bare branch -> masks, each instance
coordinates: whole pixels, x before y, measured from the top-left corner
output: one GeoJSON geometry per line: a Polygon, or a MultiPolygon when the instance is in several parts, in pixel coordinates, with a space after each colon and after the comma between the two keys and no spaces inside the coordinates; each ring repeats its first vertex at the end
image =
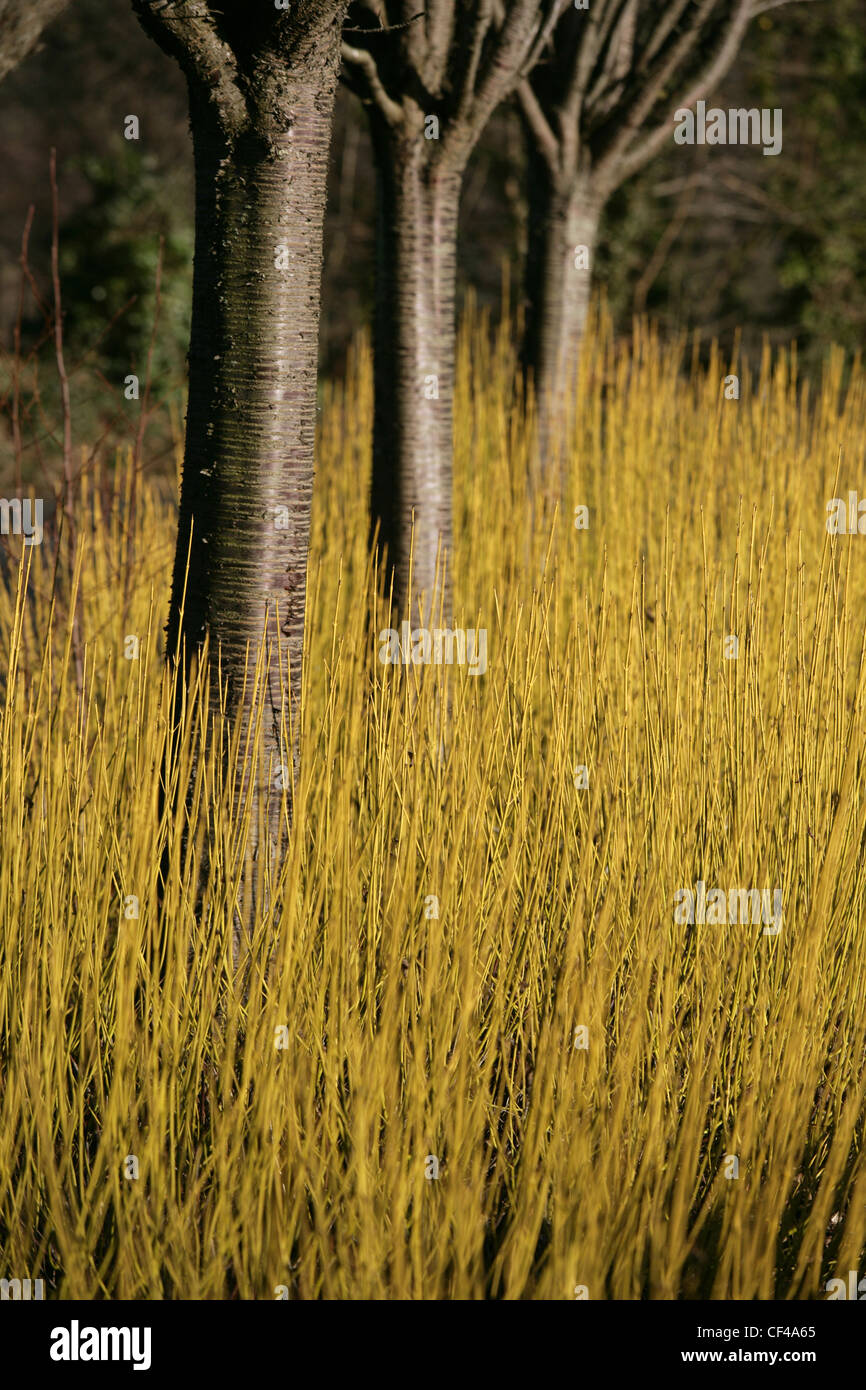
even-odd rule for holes
{"type": "MultiPolygon", "coordinates": [[[[387,17],[384,0],[354,0],[358,7],[369,13],[378,23],[383,29],[387,27],[387,17]]],[[[359,32],[344,27],[342,33],[351,32],[359,32]]]]}
{"type": "Polygon", "coordinates": [[[660,20],[655,32],[650,40],[641,56],[638,66],[638,72],[643,71],[652,61],[678,23],[691,0],[673,0],[660,20]]]}
{"type": "Polygon", "coordinates": [[[39,0],[39,4],[31,0],[0,0],[0,79],[13,68],[34,48],[44,29],[64,8],[69,0],[39,0]]]}
{"type": "Polygon", "coordinates": [[[636,35],[638,0],[629,0],[613,35],[610,46],[611,60],[610,69],[612,82],[617,85],[623,81],[631,69],[636,35]]]}
{"type": "Polygon", "coordinates": [[[468,45],[468,56],[460,85],[460,92],[456,118],[461,119],[471,106],[475,91],[475,86],[484,42],[493,21],[495,8],[495,0],[478,0],[472,35],[468,45]]]}
{"type": "Polygon", "coordinates": [[[808,3],[812,0],[767,0],[766,3],[754,5],[751,12],[751,17],[756,17],[767,12],[791,3],[808,3]]]}
{"type": "Polygon", "coordinates": [[[651,257],[635,287],[633,298],[633,314],[642,314],[645,310],[649,291],[662,268],[669,251],[684,226],[695,198],[696,188],[695,179],[686,182],[673,217],[656,246],[651,257]]]}
{"type": "MultiPolygon", "coordinates": [[[[638,96],[630,110],[626,113],[607,151],[596,166],[598,177],[608,189],[613,188],[638,165],[632,162],[630,147],[670,81],[681,68],[696,44],[716,5],[716,0],[702,0],[689,26],[671,47],[653,74],[643,82],[638,96]]],[[[720,58],[727,58],[722,71],[727,71],[737,51],[743,33],[748,25],[752,0],[735,0],[731,17],[711,68],[715,67],[720,58]]],[[[651,154],[659,148],[664,139],[663,131],[669,128],[669,117],[640,146],[641,151],[648,147],[651,154]]]]}
{"type": "Polygon", "coordinates": [[[419,26],[424,43],[419,40],[418,51],[411,55],[419,71],[423,70],[426,82],[431,89],[438,88],[445,73],[453,39],[455,19],[455,0],[427,0],[423,6],[424,26],[419,26]]]}
{"type": "Polygon", "coordinates": [[[599,17],[599,6],[590,11],[584,39],[575,52],[572,74],[566,97],[561,110],[563,128],[570,128],[578,122],[590,76],[614,25],[627,4],[629,0],[608,0],[599,17]]]}
{"type": "Polygon", "coordinates": [[[537,148],[552,171],[558,166],[559,143],[528,80],[524,79],[517,87],[516,93],[523,117],[535,140],[537,148]]]}
{"type": "Polygon", "coordinates": [[[542,31],[547,28],[552,12],[560,13],[562,0],[511,0],[503,19],[497,26],[497,42],[491,46],[478,81],[471,109],[471,121],[476,133],[483,127],[492,111],[518,83],[528,56],[542,31]]]}
{"type": "Polygon", "coordinates": [[[404,22],[396,24],[388,24],[382,18],[381,6],[372,4],[365,4],[364,7],[375,17],[380,20],[378,27],[374,28],[368,27],[353,27],[343,26],[342,34],[361,34],[368,36],[377,37],[382,34],[390,34],[407,30],[418,20],[424,18],[424,11],[419,11],[404,22]]]}
{"type": "MultiPolygon", "coordinates": [[[[675,103],[674,110],[690,107],[709,92],[724,77],[734,60],[744,33],[752,17],[751,0],[737,0],[731,20],[714,56],[686,94],[675,103]]],[[[622,138],[605,158],[600,167],[603,177],[612,178],[617,183],[628,177],[651,158],[671,135],[671,117],[669,116],[631,150],[627,150],[627,141],[622,138]]],[[[627,136],[633,134],[657,99],[660,91],[677,65],[673,55],[659,79],[654,82],[652,98],[637,105],[627,128],[627,136]]]]}
{"type": "Polygon", "coordinates": [[[544,49],[550,40],[554,29],[572,0],[560,0],[552,5],[547,19],[540,28],[538,36],[523,65],[523,73],[527,74],[535,67],[544,49]]]}
{"type": "Polygon", "coordinates": [[[132,0],[133,7],[144,29],[164,51],[175,58],[187,76],[208,90],[223,119],[236,126],[243,124],[246,117],[246,106],[238,84],[237,62],[231,47],[219,36],[212,14],[205,0],[132,0]]]}
{"type": "Polygon", "coordinates": [[[364,84],[368,97],[376,106],[389,125],[395,128],[403,122],[404,116],[403,107],[389,96],[381,80],[375,60],[372,54],[366,50],[352,46],[344,42],[341,48],[343,60],[353,65],[363,74],[364,84]]]}
{"type": "Polygon", "coordinates": [[[637,0],[627,0],[627,4],[618,21],[610,41],[606,58],[596,82],[586,95],[585,105],[587,109],[604,114],[615,105],[624,88],[626,79],[631,71],[637,20],[637,0]]]}
{"type": "Polygon", "coordinates": [[[390,0],[390,4],[385,0],[386,22],[388,28],[404,30],[400,41],[402,50],[406,57],[410,66],[419,72],[429,48],[425,33],[425,9],[424,0],[390,0]]]}

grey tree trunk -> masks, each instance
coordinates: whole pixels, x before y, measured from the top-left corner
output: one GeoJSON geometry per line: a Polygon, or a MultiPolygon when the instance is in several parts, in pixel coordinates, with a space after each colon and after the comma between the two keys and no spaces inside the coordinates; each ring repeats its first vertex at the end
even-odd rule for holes
{"type": "Polygon", "coordinates": [[[525,381],[532,386],[536,403],[539,451],[545,470],[562,458],[562,447],[573,419],[577,376],[590,296],[592,266],[603,202],[589,177],[558,181],[551,173],[544,160],[530,153],[528,246],[525,268],[525,325],[520,357],[525,381]]]}
{"type": "Polygon", "coordinates": [[[291,692],[297,697],[303,641],[305,578],[312,490],[322,227],[330,133],[330,109],[306,74],[292,75],[263,104],[255,123],[238,134],[228,131],[193,89],[190,94],[196,177],[196,237],[186,445],[168,635],[170,657],[185,643],[189,658],[209,631],[215,656],[217,646],[231,706],[240,702],[248,643],[254,661],[267,615],[274,648],[267,672],[270,714],[265,733],[267,749],[280,764],[285,752],[279,733],[286,694],[286,662],[291,672],[291,692]],[[189,574],[184,593],[188,549],[189,574]]]}
{"type": "Polygon", "coordinates": [[[36,45],[44,29],[68,4],[70,0],[0,0],[0,80],[21,61],[36,45]]]}
{"type": "Polygon", "coordinates": [[[296,762],[307,559],[313,477],[321,265],[327,169],[345,0],[298,0],[289,12],[263,6],[256,12],[229,0],[216,7],[194,0],[194,7],[133,0],[147,31],[179,60],[187,75],[195,162],[195,245],[187,423],[178,533],[167,634],[167,656],[188,672],[208,636],[212,701],[222,685],[230,717],[249,730],[256,663],[261,661],[265,690],[261,765],[254,785],[243,779],[235,787],[236,796],[249,797],[252,829],[241,916],[247,926],[268,902],[266,871],[273,877],[283,846],[280,798],[289,791],[296,762]]]}
{"type": "Polygon", "coordinates": [[[594,0],[580,11],[565,2],[555,11],[552,40],[516,89],[529,144],[530,232],[526,278],[526,337],[522,350],[524,372],[533,379],[539,406],[539,452],[546,485],[556,483],[551,465],[566,432],[587,308],[591,264],[601,210],[610,194],[672,139],[672,113],[680,106],[688,107],[712,89],[728,71],[756,8],[752,0],[706,0],[659,5],[656,0],[594,0]],[[575,267],[574,250],[580,245],[589,251],[590,268],[575,267]]]}
{"type": "Polygon", "coordinates": [[[387,555],[393,577],[394,612],[408,611],[410,595],[410,546],[412,614],[429,615],[432,604],[449,615],[452,536],[452,475],[456,248],[460,174],[426,162],[423,142],[400,140],[373,120],[378,182],[375,336],[375,401],[371,517],[379,522],[379,546],[387,555]]]}
{"type": "Polygon", "coordinates": [[[386,576],[392,581],[395,613],[409,615],[409,554],[414,520],[414,559],[411,590],[412,611],[440,610],[449,618],[452,535],[451,473],[453,440],[454,314],[457,220],[460,187],[467,162],[494,108],[512,91],[545,46],[564,0],[509,0],[507,7],[480,0],[434,0],[424,9],[396,0],[355,0],[343,47],[347,80],[368,108],[378,168],[378,277],[377,281],[374,452],[370,526],[378,530],[380,559],[387,551],[386,576]],[[436,574],[437,552],[446,565],[444,586],[436,574]]]}

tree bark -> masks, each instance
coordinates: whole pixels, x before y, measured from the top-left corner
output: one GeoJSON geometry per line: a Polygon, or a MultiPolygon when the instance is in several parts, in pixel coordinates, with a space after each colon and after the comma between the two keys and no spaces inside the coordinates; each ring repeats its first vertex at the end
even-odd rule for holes
{"type": "Polygon", "coordinates": [[[19,64],[36,45],[44,29],[68,4],[70,0],[0,0],[0,81],[13,68],[19,64]]]}
{"type": "MultiPolygon", "coordinates": [[[[199,645],[207,630],[218,644],[231,704],[240,696],[248,642],[256,651],[267,612],[273,622],[279,609],[279,629],[273,628],[283,669],[288,658],[296,694],[302,653],[306,563],[313,475],[322,225],[330,134],[330,108],[304,74],[284,83],[279,104],[271,100],[267,117],[235,139],[220,126],[209,106],[190,93],[196,174],[196,233],[188,415],[178,540],[168,630],[169,655],[175,655],[182,635],[189,649],[199,645]],[[181,628],[184,574],[191,529],[190,570],[181,628]]],[[[272,724],[267,736],[275,750],[285,684],[275,659],[268,671],[272,724]]]]}
{"type": "Polygon", "coordinates": [[[425,160],[424,141],[400,139],[374,124],[378,187],[375,334],[375,399],[371,521],[379,526],[379,548],[392,567],[394,613],[410,611],[410,549],[411,545],[411,612],[429,615],[440,603],[447,618],[450,610],[450,567],[453,542],[452,481],[456,244],[461,174],[425,160]]]}
{"type": "MultiPolygon", "coordinates": [[[[167,637],[170,658],[183,644],[188,662],[209,632],[212,682],[224,681],[229,711],[251,716],[255,664],[265,631],[265,701],[261,767],[253,803],[251,852],[259,861],[260,833],[269,847],[269,869],[274,870],[282,847],[278,825],[280,792],[290,791],[295,769],[314,452],[322,232],[332,111],[317,82],[303,72],[286,79],[257,120],[236,136],[224,128],[209,105],[190,92],[196,175],[196,237],[187,429],[178,536],[167,637]]],[[[250,893],[245,918],[263,901],[263,890],[250,893]]]]}
{"type": "Polygon", "coordinates": [[[524,381],[533,388],[536,403],[539,453],[543,471],[549,471],[562,456],[562,448],[573,416],[577,376],[589,302],[592,266],[603,202],[588,176],[558,180],[541,157],[530,153],[529,228],[525,275],[525,330],[521,350],[524,381]],[[586,265],[575,265],[577,248],[586,249],[586,265]]]}
{"type": "Polygon", "coordinates": [[[526,339],[521,350],[525,373],[533,376],[539,409],[539,453],[548,486],[552,481],[548,456],[564,438],[586,316],[590,275],[574,266],[574,247],[585,246],[592,258],[601,210],[608,196],[671,140],[673,112],[680,106],[688,107],[712,90],[728,70],[755,10],[754,0],[704,0],[692,6],[687,0],[665,6],[646,0],[595,0],[584,15],[567,3],[555,10],[553,40],[516,88],[529,146],[530,194],[530,239],[527,272],[526,339]],[[678,100],[671,96],[675,82],[682,89],[678,100]]]}
{"type": "Polygon", "coordinates": [[[450,617],[451,483],[453,436],[454,320],[456,243],[460,185],[469,157],[496,105],[510,93],[544,48],[564,0],[510,0],[507,6],[484,0],[437,0],[416,9],[401,0],[359,0],[351,9],[343,51],[348,81],[369,110],[378,181],[378,259],[374,449],[371,525],[379,534],[379,559],[387,551],[386,588],[391,579],[395,613],[438,612],[450,617]],[[437,577],[437,551],[446,565],[444,586],[437,577]],[[410,594],[409,555],[414,517],[414,554],[410,594]]]}
{"type": "Polygon", "coordinates": [[[252,815],[241,919],[249,926],[268,902],[265,871],[273,877],[284,846],[280,805],[296,765],[307,561],[313,477],[323,225],[333,106],[339,63],[343,0],[298,0],[288,12],[264,7],[249,13],[227,0],[217,10],[197,0],[195,7],[133,0],[145,29],[183,66],[188,82],[195,168],[195,242],[187,420],[178,532],[167,634],[167,657],[188,673],[208,637],[212,709],[222,694],[227,713],[244,736],[251,728],[256,663],[262,666],[265,699],[260,763],[237,780],[234,795],[248,797],[252,815]]]}

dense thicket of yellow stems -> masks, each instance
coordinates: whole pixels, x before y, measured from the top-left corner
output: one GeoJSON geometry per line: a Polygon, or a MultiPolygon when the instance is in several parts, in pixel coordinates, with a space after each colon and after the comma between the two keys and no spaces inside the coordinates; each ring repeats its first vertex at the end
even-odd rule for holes
{"type": "Polygon", "coordinates": [[[569,494],[557,515],[539,491],[530,503],[531,434],[512,405],[510,331],[491,337],[476,317],[463,327],[456,411],[454,580],[461,626],[488,629],[487,670],[382,666],[365,544],[373,384],[368,350],[359,345],[345,385],[325,389],[308,592],[308,652],[294,826],[272,916],[258,924],[240,983],[231,973],[231,915],[245,826],[214,748],[231,743],[194,686],[174,775],[192,785],[185,815],[158,819],[168,711],[160,649],[173,541],[173,507],[145,485],[126,537],[122,465],[115,510],[93,489],[83,500],[78,569],[85,691],[77,692],[64,575],[47,546],[31,548],[0,598],[0,1274],[46,1278],[48,1296],[80,1297],[529,1298],[823,1297],[828,1278],[866,1269],[866,1166],[863,1149],[866,1001],[864,691],[866,536],[828,536],[826,502],[865,484],[866,375],[835,355],[810,399],[788,354],[766,355],[758,373],[655,340],[644,326],[622,347],[598,313],[584,355],[570,455],[569,494]],[[676,923],[674,893],[696,884],[783,890],[783,927],[676,923]],[[209,872],[202,894],[192,884],[207,841],[209,872]],[[725,400],[723,378],[740,373],[740,399],[725,400]],[[157,872],[164,843],[171,871],[162,897],[157,872]]]}

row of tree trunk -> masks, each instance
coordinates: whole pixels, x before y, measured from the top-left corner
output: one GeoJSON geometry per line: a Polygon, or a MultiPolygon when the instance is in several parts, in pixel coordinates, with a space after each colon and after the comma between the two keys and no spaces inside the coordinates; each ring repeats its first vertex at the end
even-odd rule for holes
{"type": "MultiPolygon", "coordinates": [[[[251,713],[252,669],[263,661],[266,695],[262,782],[254,789],[259,805],[293,768],[304,627],[306,564],[313,480],[322,235],[334,95],[340,69],[369,112],[378,184],[374,447],[370,518],[397,613],[450,614],[456,248],[460,191],[467,163],[495,106],[516,93],[528,136],[530,230],[526,274],[525,384],[537,397],[539,459],[549,478],[568,418],[585,319],[599,217],[611,192],[671,136],[673,107],[692,103],[718,81],[735,54],[756,0],[593,0],[589,7],[562,0],[345,0],[131,0],[142,25],[186,73],[195,162],[195,247],[188,408],[177,549],[167,630],[167,654],[183,673],[209,637],[216,694],[244,719],[251,713]]],[[[62,0],[0,0],[0,28],[23,52],[62,0]]],[[[278,835],[265,828],[270,860],[278,859],[278,835]]]]}
{"type": "Polygon", "coordinates": [[[600,219],[611,193],[672,136],[672,113],[679,103],[691,104],[718,82],[733,60],[754,8],[754,0],[674,0],[662,8],[648,0],[597,0],[579,7],[571,0],[512,0],[508,5],[489,0],[429,0],[425,12],[400,0],[357,0],[350,6],[343,52],[345,78],[368,109],[377,172],[376,399],[371,517],[397,609],[451,605],[450,583],[455,276],[459,198],[467,162],[495,105],[516,93],[527,137],[528,248],[525,275],[525,329],[520,356],[525,393],[535,395],[538,475],[549,495],[559,495],[600,219]]]}

